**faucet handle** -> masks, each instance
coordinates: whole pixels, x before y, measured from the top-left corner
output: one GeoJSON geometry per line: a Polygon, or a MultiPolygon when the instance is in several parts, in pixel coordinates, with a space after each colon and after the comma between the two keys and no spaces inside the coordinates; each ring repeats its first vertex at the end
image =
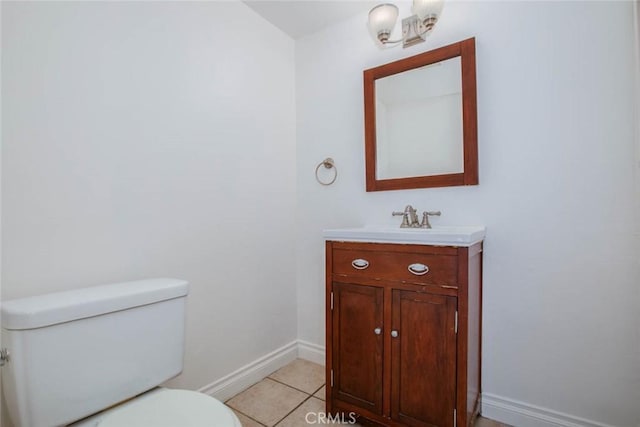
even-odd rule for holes
{"type": "Polygon", "coordinates": [[[421,228],[424,228],[431,229],[432,227],[429,221],[428,217],[431,216],[441,216],[441,211],[424,211],[423,213],[423,217],[422,222],[420,225],[421,228]]]}
{"type": "Polygon", "coordinates": [[[408,212],[394,212],[396,211],[392,212],[392,216],[403,216],[402,222],[400,226],[400,228],[409,228],[410,226],[408,218],[408,212]]]}

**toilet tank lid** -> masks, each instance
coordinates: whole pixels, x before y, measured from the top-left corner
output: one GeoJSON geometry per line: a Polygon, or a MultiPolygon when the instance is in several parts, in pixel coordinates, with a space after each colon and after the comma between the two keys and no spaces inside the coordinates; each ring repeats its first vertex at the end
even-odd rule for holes
{"type": "Polygon", "coordinates": [[[5,301],[1,302],[1,313],[2,329],[15,330],[33,329],[95,316],[185,296],[188,292],[188,282],[184,280],[167,278],[156,278],[96,286],[5,301]]]}

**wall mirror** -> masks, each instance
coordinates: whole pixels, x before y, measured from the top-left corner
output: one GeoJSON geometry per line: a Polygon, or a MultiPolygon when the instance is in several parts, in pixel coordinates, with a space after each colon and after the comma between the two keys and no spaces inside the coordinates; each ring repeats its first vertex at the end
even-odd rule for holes
{"type": "Polygon", "coordinates": [[[460,42],[364,71],[365,150],[366,158],[366,190],[373,191],[468,185],[478,185],[478,168],[475,58],[475,38],[460,42]]]}

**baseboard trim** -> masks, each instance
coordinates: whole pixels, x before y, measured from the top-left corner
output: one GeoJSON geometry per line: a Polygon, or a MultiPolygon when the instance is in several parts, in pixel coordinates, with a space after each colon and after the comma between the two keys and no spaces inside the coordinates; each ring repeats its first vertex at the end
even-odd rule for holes
{"type": "MultiPolygon", "coordinates": [[[[323,365],[325,364],[326,347],[302,340],[295,340],[270,353],[203,387],[197,391],[213,396],[220,401],[225,401],[248,388],[297,358],[308,360],[323,365]]],[[[481,401],[481,412],[482,416],[514,426],[523,427],[614,427],[614,426],[574,416],[516,400],[488,393],[483,393],[481,401]]]]}
{"type": "Polygon", "coordinates": [[[297,340],[298,348],[298,357],[325,366],[325,347],[302,340],[297,340]]]}
{"type": "Polygon", "coordinates": [[[481,412],[482,416],[514,426],[523,427],[615,427],[610,425],[589,420],[511,399],[487,393],[482,393],[482,408],[481,412]]]}
{"type": "Polygon", "coordinates": [[[198,390],[198,391],[209,395],[223,402],[241,392],[265,378],[272,373],[294,360],[298,357],[298,341],[293,341],[266,355],[207,385],[198,390]]]}

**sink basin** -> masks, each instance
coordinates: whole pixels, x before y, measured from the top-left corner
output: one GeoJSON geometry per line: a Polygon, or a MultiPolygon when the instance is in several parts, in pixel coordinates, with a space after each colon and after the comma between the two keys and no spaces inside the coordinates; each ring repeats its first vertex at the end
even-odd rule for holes
{"type": "Polygon", "coordinates": [[[482,226],[438,226],[430,229],[412,228],[369,227],[359,228],[328,229],[323,232],[324,240],[341,241],[370,242],[437,245],[442,246],[455,246],[468,247],[483,240],[485,235],[486,229],[482,226]]]}

